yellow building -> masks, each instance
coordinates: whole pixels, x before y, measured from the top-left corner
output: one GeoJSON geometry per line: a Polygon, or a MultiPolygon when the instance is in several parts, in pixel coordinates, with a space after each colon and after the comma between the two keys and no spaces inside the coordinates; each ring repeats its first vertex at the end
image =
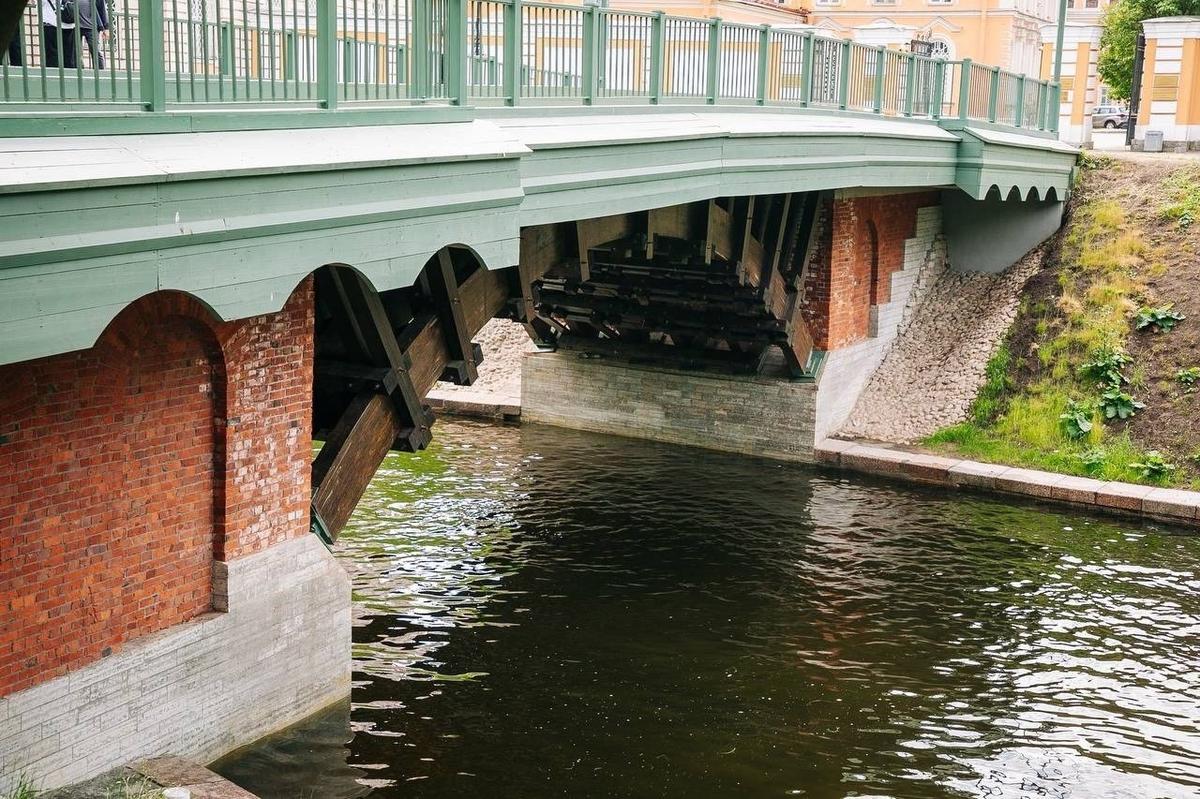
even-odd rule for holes
{"type": "MultiPolygon", "coordinates": [[[[1067,0],[1067,14],[1064,32],[1059,117],[1059,136],[1063,141],[1083,147],[1090,146],[1092,142],[1094,110],[1107,101],[1107,92],[1099,78],[1097,68],[1103,13],[1112,0],[1067,0]]],[[[1042,51],[1040,77],[1046,79],[1052,76],[1057,33],[1057,24],[1046,24],[1042,26],[1042,51]]]]}
{"type": "Polygon", "coordinates": [[[931,42],[935,54],[950,59],[969,58],[980,63],[999,66],[1019,74],[1037,75],[1040,68],[1041,26],[1057,19],[1057,2],[1053,0],[813,0],[811,23],[818,29],[840,38],[850,38],[865,44],[904,48],[915,38],[931,42]]]}

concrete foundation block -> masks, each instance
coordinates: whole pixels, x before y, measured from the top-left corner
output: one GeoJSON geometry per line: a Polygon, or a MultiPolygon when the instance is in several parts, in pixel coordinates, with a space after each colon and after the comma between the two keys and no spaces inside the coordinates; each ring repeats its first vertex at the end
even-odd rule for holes
{"type": "Polygon", "coordinates": [[[1103,507],[1107,507],[1136,512],[1142,512],[1144,508],[1143,502],[1145,497],[1153,491],[1154,487],[1115,482],[1106,482],[1098,489],[1096,495],[1096,504],[1103,507]]]}
{"type": "Polygon", "coordinates": [[[901,473],[914,480],[945,485],[952,483],[949,474],[950,469],[959,464],[962,460],[921,453],[913,453],[908,459],[901,464],[901,473]]]}
{"type": "Polygon", "coordinates": [[[521,411],[524,421],[793,461],[814,462],[816,383],[747,375],[729,375],[631,363],[617,358],[584,357],[579,351],[563,350],[551,353],[531,353],[523,361],[521,411]]]}
{"type": "Polygon", "coordinates": [[[1051,488],[1051,499],[1086,505],[1095,504],[1097,492],[1104,486],[1104,482],[1096,479],[1068,475],[1063,477],[1051,488]]]}
{"type": "MultiPolygon", "coordinates": [[[[314,535],[305,535],[224,564],[214,572],[226,580],[228,612],[214,612],[131,641],[112,655],[70,673],[0,699],[0,766],[15,765],[47,790],[74,783],[148,755],[170,753],[205,763],[345,698],[350,689],[350,582],[346,573],[314,535]]],[[[7,768],[0,768],[0,793],[6,789],[7,768]]]]}
{"type": "Polygon", "coordinates": [[[947,475],[951,483],[958,486],[987,489],[991,490],[996,488],[996,478],[1011,468],[1003,465],[966,461],[962,461],[948,468],[947,475]]]}
{"type": "Polygon", "coordinates": [[[1003,491],[1030,496],[1045,498],[1053,498],[1053,487],[1062,479],[1063,475],[1022,468],[1011,468],[995,478],[995,489],[1003,491]]]}
{"type": "Polygon", "coordinates": [[[1143,509],[1145,513],[1170,519],[1188,520],[1188,521],[1200,519],[1200,493],[1174,489],[1154,488],[1143,497],[1143,509]]]}

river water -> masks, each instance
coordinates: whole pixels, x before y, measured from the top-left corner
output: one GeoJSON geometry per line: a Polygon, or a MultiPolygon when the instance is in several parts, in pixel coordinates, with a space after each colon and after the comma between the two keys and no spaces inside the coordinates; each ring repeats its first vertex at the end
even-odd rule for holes
{"type": "Polygon", "coordinates": [[[222,760],[216,769],[267,799],[384,797],[615,797],[915,797],[1053,797],[1155,799],[1200,796],[1200,539],[1141,524],[975,496],[917,489],[791,465],[554,429],[441,422],[429,451],[389,456],[336,549],[354,581],[354,683],[352,701],[222,760]]]}

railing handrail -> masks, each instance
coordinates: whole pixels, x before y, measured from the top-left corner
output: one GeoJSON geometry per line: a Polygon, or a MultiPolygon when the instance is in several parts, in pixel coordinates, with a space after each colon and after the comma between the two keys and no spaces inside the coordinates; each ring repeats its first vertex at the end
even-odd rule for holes
{"type": "Polygon", "coordinates": [[[262,10],[258,0],[204,0],[198,12],[190,0],[115,0],[125,7],[114,9],[107,68],[91,46],[92,69],[83,67],[83,37],[78,30],[68,34],[80,48],[76,66],[47,65],[47,49],[38,32],[43,24],[41,4],[31,3],[23,29],[33,31],[28,56],[37,64],[0,65],[0,112],[17,104],[133,102],[149,112],[188,102],[301,102],[332,110],[343,100],[467,103],[491,99],[512,106],[528,101],[735,104],[812,107],[908,118],[947,119],[1052,133],[1057,130],[1060,87],[1053,82],[965,59],[947,60],[835,38],[811,28],[771,26],[587,5],[567,5],[537,0],[390,0],[391,4],[358,7],[363,0],[315,0],[289,9],[287,0],[262,10]]]}

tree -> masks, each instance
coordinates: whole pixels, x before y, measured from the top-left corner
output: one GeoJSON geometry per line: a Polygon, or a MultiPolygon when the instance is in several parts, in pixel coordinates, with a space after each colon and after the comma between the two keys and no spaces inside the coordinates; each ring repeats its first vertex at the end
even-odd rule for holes
{"type": "Polygon", "coordinates": [[[1103,20],[1104,29],[1101,37],[1098,70],[1101,79],[1109,88],[1111,97],[1115,99],[1129,99],[1132,92],[1132,78],[1137,36],[1142,30],[1141,22],[1146,19],[1173,16],[1200,15],[1200,0],[1117,0],[1108,8],[1103,20]]]}

